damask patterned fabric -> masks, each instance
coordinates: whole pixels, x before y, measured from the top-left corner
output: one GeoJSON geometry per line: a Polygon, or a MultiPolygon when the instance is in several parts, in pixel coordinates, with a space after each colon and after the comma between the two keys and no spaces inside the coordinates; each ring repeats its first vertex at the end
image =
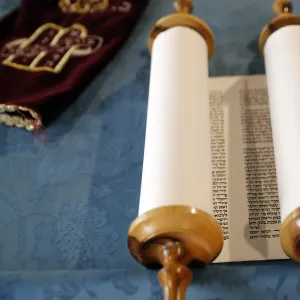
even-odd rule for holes
{"type": "MultiPolygon", "coordinates": [[[[143,155],[150,59],[147,48],[148,32],[156,20],[173,9],[171,0],[152,0],[131,38],[118,55],[81,96],[58,120],[49,127],[49,139],[43,144],[24,130],[0,125],[0,299],[11,300],[84,300],[95,299],[162,300],[161,289],[157,282],[155,272],[146,270],[132,259],[127,250],[127,229],[137,214],[143,155]]],[[[216,49],[210,65],[211,76],[264,73],[263,59],[257,51],[257,39],[261,28],[272,18],[271,5],[273,0],[226,0],[195,1],[195,14],[203,17],[211,26],[216,36],[216,49]]],[[[188,292],[187,300],[294,300],[300,297],[300,277],[299,266],[289,261],[213,265],[195,271],[194,281],[188,292]]],[[[16,0],[0,0],[0,12],[2,16],[19,4],[16,0]]]]}

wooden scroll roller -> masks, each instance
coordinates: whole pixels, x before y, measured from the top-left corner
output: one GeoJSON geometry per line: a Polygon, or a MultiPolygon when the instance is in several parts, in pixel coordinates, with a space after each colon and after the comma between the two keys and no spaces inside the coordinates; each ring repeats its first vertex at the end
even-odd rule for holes
{"type": "Polygon", "coordinates": [[[167,207],[163,207],[152,210],[140,216],[131,225],[129,231],[128,246],[131,253],[136,260],[140,263],[149,266],[160,264],[164,267],[159,273],[158,278],[164,292],[164,300],[184,300],[186,290],[192,279],[192,273],[187,266],[191,263],[197,261],[204,264],[208,264],[215,260],[221,251],[223,246],[223,235],[219,224],[212,216],[200,210],[185,206],[171,206],[167,207]]]}
{"type": "Polygon", "coordinates": [[[189,14],[193,8],[192,0],[178,0],[174,5],[176,13],[167,16],[161,19],[156,23],[151,31],[148,41],[148,47],[151,54],[153,43],[156,38],[160,33],[176,26],[182,26],[193,29],[199,33],[205,40],[207,44],[209,58],[211,57],[214,49],[214,37],[212,32],[209,26],[204,22],[200,19],[189,14]]]}
{"type": "Polygon", "coordinates": [[[191,263],[197,261],[204,264],[208,264],[215,260],[223,248],[223,235],[219,224],[212,216],[200,210],[186,206],[171,206],[167,207],[161,207],[148,212],[135,219],[129,230],[128,245],[130,251],[134,258],[140,263],[144,265],[149,266],[160,264],[164,268],[158,273],[158,278],[164,292],[164,300],[184,300],[186,290],[192,279],[192,273],[187,266],[191,263]]]}
{"type": "Polygon", "coordinates": [[[300,79],[300,17],[292,14],[293,7],[291,1],[285,0],[278,0],[274,2],[273,9],[277,17],[270,22],[262,31],[259,41],[260,50],[264,54],[265,59],[272,127],[279,194],[281,217],[282,222],[280,236],[281,244],[282,248],[288,257],[300,263],[300,200],[299,196],[300,140],[299,129],[300,131],[300,89],[299,85],[300,79]]]}
{"type": "Polygon", "coordinates": [[[295,25],[300,25],[300,17],[292,14],[293,10],[293,6],[291,1],[289,0],[276,0],[273,5],[273,10],[276,16],[269,24],[265,26],[261,33],[259,40],[259,47],[261,52],[264,53],[264,48],[268,39],[271,35],[273,33],[282,28],[286,26],[295,25]]]}
{"type": "Polygon", "coordinates": [[[221,227],[212,214],[212,184],[208,76],[208,59],[212,54],[214,46],[214,38],[211,30],[203,21],[189,14],[192,9],[192,2],[182,0],[175,3],[176,12],[159,20],[152,29],[149,40],[149,49],[152,54],[145,149],[139,215],[130,226],[128,240],[128,247],[133,257],[140,263],[147,266],[158,265],[163,267],[158,276],[163,289],[165,300],[184,300],[187,288],[192,279],[192,273],[188,266],[195,261],[208,264],[215,260],[223,248],[223,235],[221,227]]]}

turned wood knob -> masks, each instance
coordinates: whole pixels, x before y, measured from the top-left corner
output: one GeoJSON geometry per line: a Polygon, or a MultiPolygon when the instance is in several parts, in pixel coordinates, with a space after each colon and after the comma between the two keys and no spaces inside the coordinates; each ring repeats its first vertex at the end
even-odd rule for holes
{"type": "Polygon", "coordinates": [[[273,5],[273,9],[274,13],[278,16],[283,13],[292,13],[293,11],[293,6],[291,1],[289,0],[276,0],[273,5]]]}
{"type": "Polygon", "coordinates": [[[193,9],[193,5],[192,0],[177,0],[174,4],[174,5],[176,12],[181,13],[191,13],[193,9]]]}

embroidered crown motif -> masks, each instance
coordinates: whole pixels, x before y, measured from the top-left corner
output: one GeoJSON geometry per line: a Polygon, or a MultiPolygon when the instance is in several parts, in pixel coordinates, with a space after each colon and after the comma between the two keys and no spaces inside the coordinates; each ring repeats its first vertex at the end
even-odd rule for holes
{"type": "Polygon", "coordinates": [[[82,57],[90,55],[102,47],[103,41],[102,37],[89,35],[87,30],[82,24],[76,24],[65,28],[52,23],[47,23],[38,28],[29,38],[25,38],[12,41],[6,44],[0,52],[0,57],[4,58],[1,64],[14,68],[27,71],[46,71],[54,73],[59,73],[72,57],[82,57]]]}

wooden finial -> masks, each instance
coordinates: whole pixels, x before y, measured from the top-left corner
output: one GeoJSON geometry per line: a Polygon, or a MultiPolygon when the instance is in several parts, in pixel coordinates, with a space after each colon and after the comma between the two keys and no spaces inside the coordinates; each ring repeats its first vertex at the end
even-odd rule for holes
{"type": "Polygon", "coordinates": [[[168,15],[158,20],[152,29],[148,41],[148,48],[151,55],[153,44],[158,35],[165,31],[178,26],[186,27],[194,30],[202,36],[206,42],[208,49],[208,56],[210,60],[214,50],[214,36],[212,31],[208,25],[203,21],[197,17],[190,14],[193,9],[193,0],[176,0],[174,3],[176,13],[168,15]]]}
{"type": "Polygon", "coordinates": [[[290,15],[293,11],[293,6],[291,1],[289,0],[275,0],[274,4],[273,5],[273,10],[276,15],[279,16],[279,15],[289,13],[290,15]]]}
{"type": "Polygon", "coordinates": [[[148,212],[134,220],[129,229],[128,246],[130,252],[138,262],[147,266],[159,263],[163,268],[158,275],[159,281],[163,288],[164,294],[164,300],[184,300],[187,288],[192,279],[192,273],[187,266],[193,261],[198,261],[207,264],[215,260],[221,251],[223,246],[223,235],[222,230],[219,224],[213,217],[206,213],[193,207],[183,206],[167,206],[154,209],[148,212]]]}
{"type": "Polygon", "coordinates": [[[294,25],[300,25],[300,16],[297,16],[292,13],[293,11],[293,6],[291,1],[289,0],[275,0],[274,4],[273,5],[273,10],[276,15],[276,16],[270,23],[265,26],[261,33],[259,40],[259,48],[262,54],[264,54],[264,48],[268,39],[273,33],[282,28],[287,26],[294,25]]]}
{"type": "Polygon", "coordinates": [[[193,9],[193,5],[192,0],[178,0],[174,3],[174,7],[177,13],[191,13],[193,9]]]}
{"type": "Polygon", "coordinates": [[[151,54],[153,45],[153,44],[158,35],[167,30],[179,26],[186,27],[194,30],[200,34],[203,37],[207,44],[208,49],[208,53],[209,59],[212,55],[214,50],[214,36],[212,31],[206,23],[200,19],[190,14],[186,13],[176,13],[169,15],[160,19],[151,30],[148,42],[148,47],[151,54]]]}

